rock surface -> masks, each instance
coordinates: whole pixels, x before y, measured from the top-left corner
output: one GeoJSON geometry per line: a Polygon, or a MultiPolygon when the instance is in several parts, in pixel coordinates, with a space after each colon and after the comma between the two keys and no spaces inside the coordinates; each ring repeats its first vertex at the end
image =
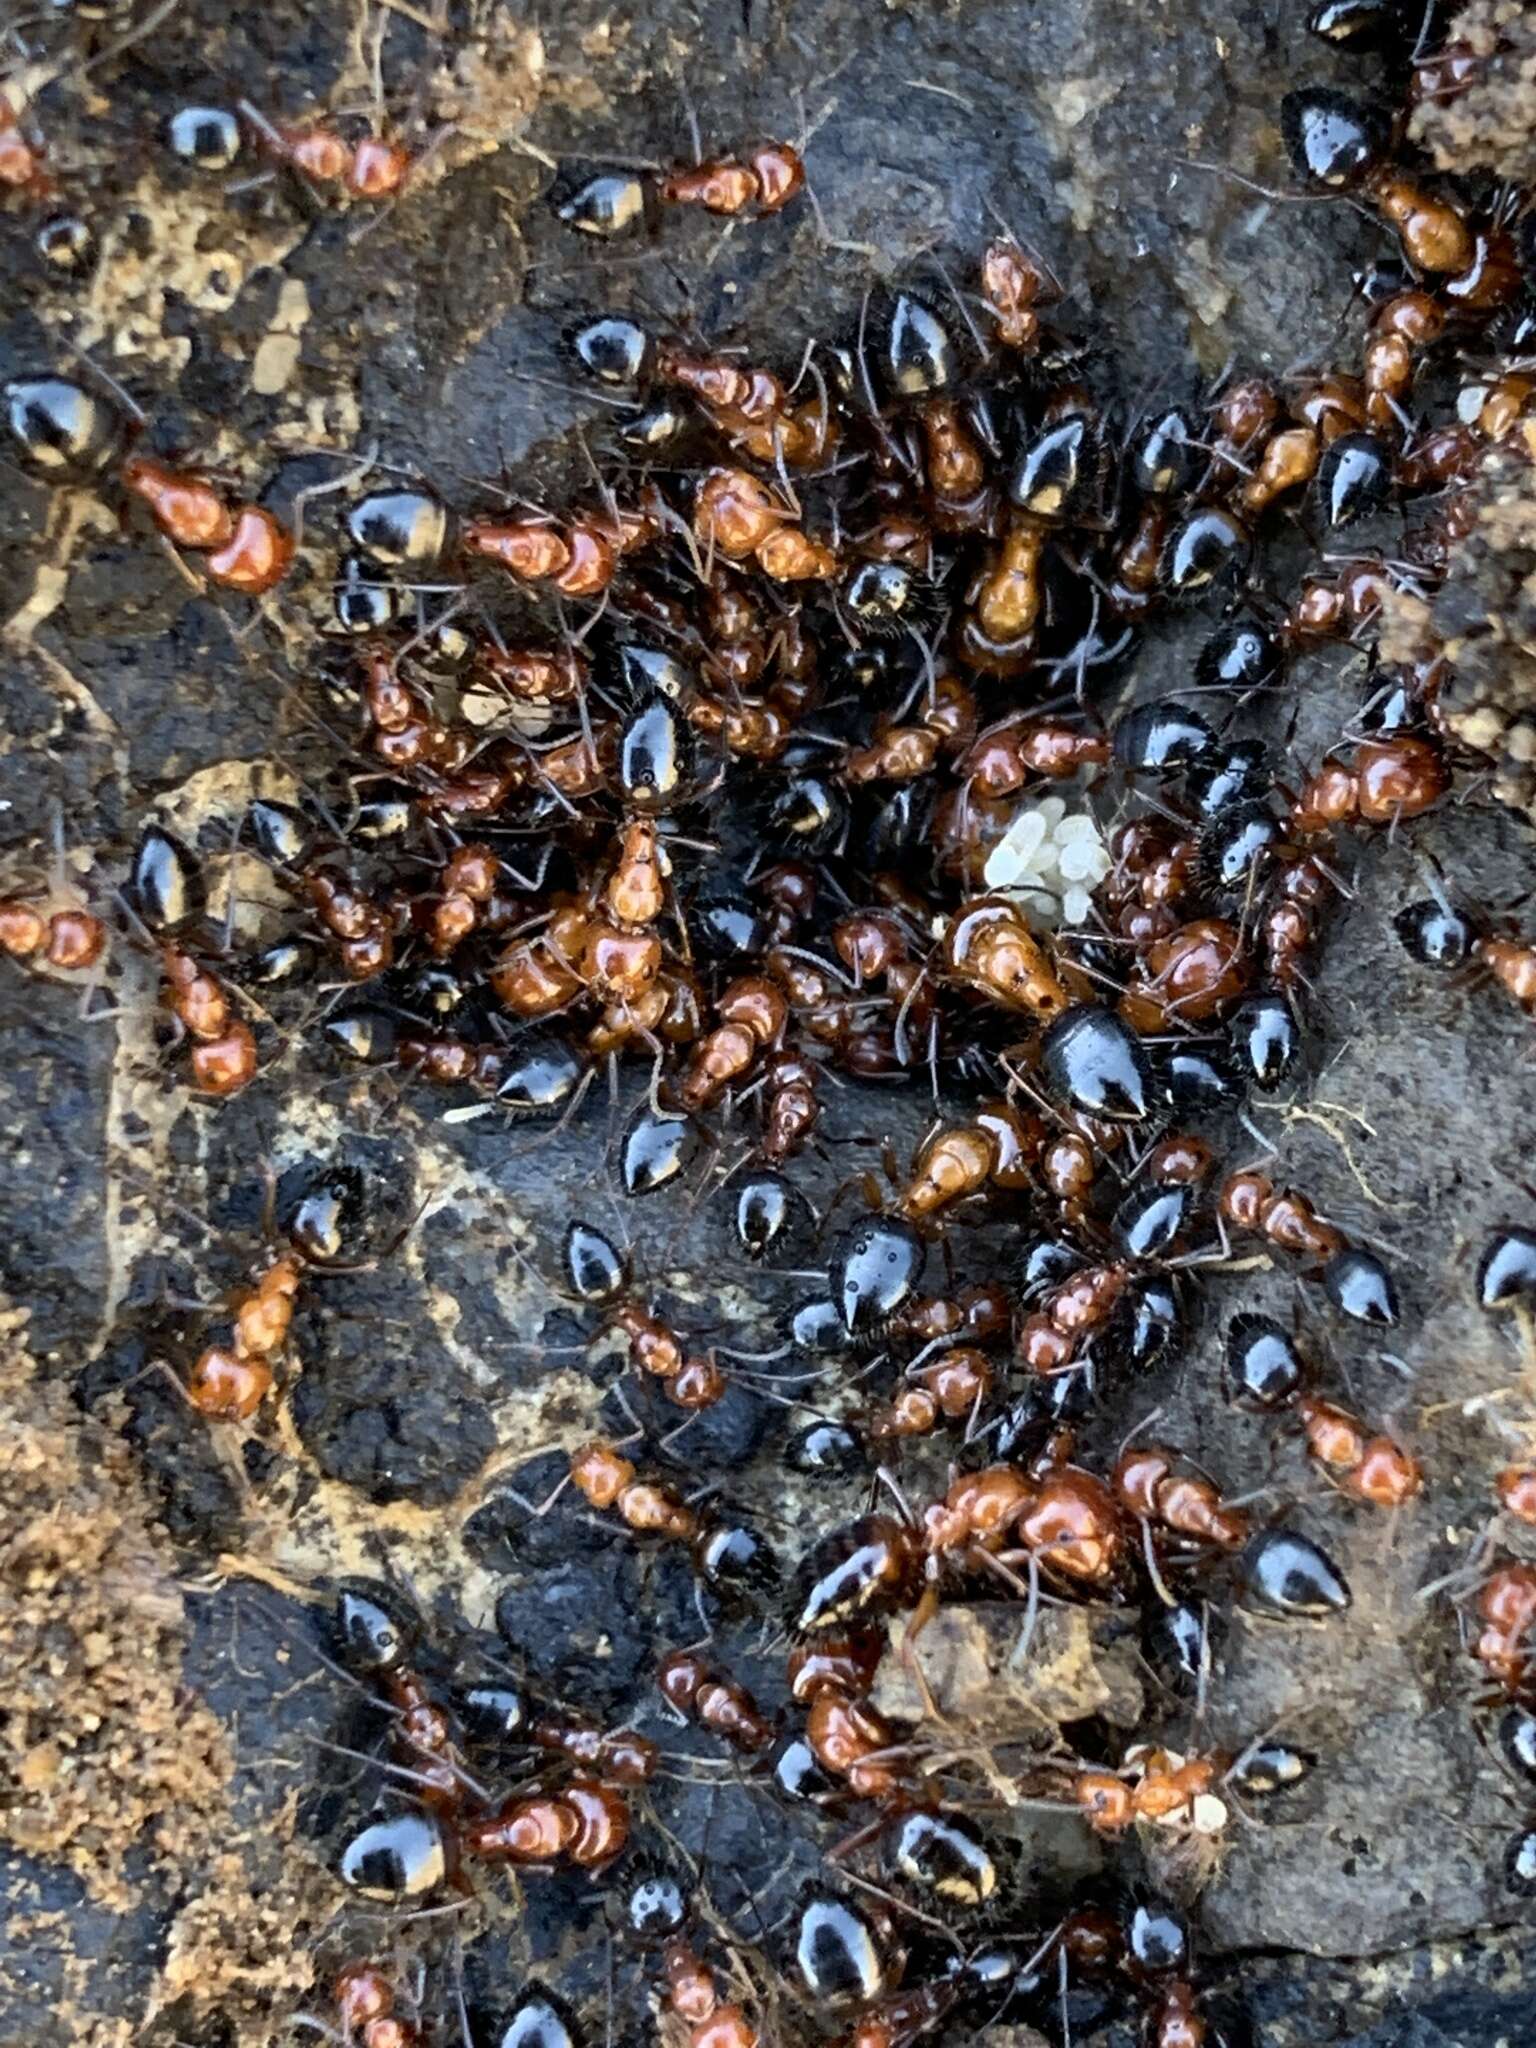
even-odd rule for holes
{"type": "MultiPolygon", "coordinates": [[[[391,107],[426,85],[462,126],[402,203],[369,219],[313,206],[281,180],[237,193],[170,168],[153,138],[167,106],[238,92],[284,116],[372,98],[371,58],[346,12],[186,0],[122,54],[87,72],[65,21],[60,83],[39,101],[104,252],[84,286],[45,276],[19,213],[0,221],[0,375],[92,353],[154,415],[157,443],[269,487],[275,506],[341,478],[365,450],[456,489],[471,477],[558,502],[603,414],[564,368],[559,337],[579,311],[622,310],[788,363],[804,333],[853,334],[869,286],[897,274],[942,291],[1002,215],[1061,275],[1066,314],[1119,362],[1127,404],[1191,393],[1230,358],[1275,371],[1336,357],[1353,271],[1383,240],[1351,207],[1276,204],[1226,173],[1279,184],[1278,96],[1297,77],[1333,78],[1338,60],[1303,36],[1301,7],[1067,5],[706,7],[474,9],[442,48],[409,8],[372,15],[391,107]],[[690,106],[708,143],[805,128],[816,205],[746,230],[672,220],[654,251],[573,244],[544,205],[548,157],[686,153],[690,106]]],[[[495,1662],[513,1641],[573,1705],[636,1713],[669,1750],[714,1755],[657,1717],[639,1601],[670,1645],[699,1635],[690,1576],[570,1522],[532,1525],[524,1467],[598,1427],[613,1360],[563,1352],[583,1331],[550,1293],[559,1235],[574,1203],[615,1219],[608,1107],[594,1099],[551,1151],[497,1122],[444,1124],[438,1101],[329,1064],[307,1015],[294,1020],[258,1087],[221,1109],[189,1101],[157,1037],[152,964],[125,945],[111,1005],[0,963],[0,1112],[14,1134],[1,1264],[41,1370],[131,1451],[187,1584],[182,1680],[230,1733],[233,1806],[169,1889],[146,1863],[129,1913],[109,1911],[59,1862],[8,1850],[0,2048],[35,2048],[62,2015],[88,2048],[249,2043],[378,1922],[325,1924],[337,1896],[319,1867],[375,1781],[322,1745],[367,1746],[354,1694],[322,1664],[310,1586],[389,1563],[453,1639],[495,1662]],[[239,1284],[260,1252],[263,1164],[282,1171],[339,1154],[367,1160],[417,1227],[378,1272],[318,1280],[302,1314],[297,1384],[264,1448],[250,1448],[258,1507],[151,1363],[186,1356],[194,1321],[172,1304],[239,1284]]],[[[1236,1415],[1220,1399],[1219,1327],[1239,1302],[1290,1317],[1302,1292],[1289,1269],[1212,1277],[1188,1362],[1150,1377],[1144,1402],[1238,1494],[1264,1486],[1342,1559],[1358,1595],[1347,1625],[1281,1637],[1239,1625],[1217,1660],[1210,1732],[1233,1749],[1276,1722],[1320,1755],[1319,1798],[1233,1836],[1196,1921],[1203,1970],[1251,2012],[1263,2048],[1490,2048],[1528,2025],[1532,1961],[1497,1866],[1512,1810],[1476,1731],[1452,1613],[1414,1590],[1464,1565],[1482,1525],[1499,1405],[1519,1357],[1471,1305],[1470,1271],[1490,1227],[1529,1217],[1528,1023],[1508,1004],[1412,970],[1389,932],[1426,853],[1489,905],[1529,887],[1529,839],[1506,814],[1473,803],[1347,852],[1354,899],[1334,922],[1309,1006],[1319,1025],[1307,1083],[1255,1113],[1290,1182],[1388,1249],[1408,1309],[1391,1356],[1304,1304],[1364,1409],[1400,1419],[1432,1474],[1427,1499],[1389,1524],[1322,1490],[1294,1435],[1236,1415]]],[[[307,500],[304,574],[263,619],[190,590],[175,564],[92,502],[8,477],[0,556],[0,831],[9,882],[46,874],[60,833],[67,877],[103,903],[146,816],[172,821],[245,898],[254,885],[230,838],[249,795],[324,784],[307,651],[335,558],[334,495],[307,500]]],[[[528,1890],[519,1924],[465,1915],[464,1984],[476,2010],[504,2007],[509,1979],[535,1966],[624,2038],[649,2026],[640,1974],[609,1942],[600,1893],[560,1878],[528,1890]]],[[[712,1764],[674,1791],[667,1824],[705,1867],[715,1909],[745,1942],[777,1955],[795,1889],[817,1864],[809,1838],[765,1802],[721,1797],[712,1764]]],[[[718,1203],[623,1212],[641,1266],[696,1323],[766,1334],[793,1284],[737,1280],[718,1203]]],[[[864,1504],[857,1480],[799,1493],[782,1466],[783,1411],[744,1392],[671,1448],[676,1476],[729,1459],[740,1500],[792,1555],[803,1525],[864,1504]]],[[[1299,666],[1293,750],[1310,763],[1361,695],[1358,657],[1329,652],[1299,666]]],[[[846,1091],[834,1130],[909,1145],[927,1124],[928,1103],[846,1091]]],[[[1200,626],[1173,617],[1151,632],[1134,680],[1145,693],[1184,685],[1200,626]]],[[[726,1622],[721,1657],[772,1707],[782,1659],[726,1622]]],[[[1002,1912],[1034,1928],[1057,1906],[1020,1877],[1002,1912]]],[[[431,1948],[430,2008],[452,2022],[455,1964],[431,1948]]],[[[984,1237],[965,1253],[983,1271],[1009,1248],[984,1237]]],[[[823,1201],[845,1169],[835,1156],[818,1169],[823,1201]]]]}
{"type": "Polygon", "coordinates": [[[893,1624],[891,1647],[878,1672],[872,1699],[878,1710],[899,1719],[921,1719],[925,1708],[921,1689],[925,1684],[934,1704],[966,1739],[1016,1738],[1032,1723],[1045,1732],[1063,1723],[1098,1717],[1119,1728],[1135,1728],[1144,1710],[1144,1690],[1136,1647],[1123,1623],[1085,1608],[1045,1607],[1027,1632],[1019,1608],[1007,1605],[945,1604],[910,1645],[910,1663],[904,1655],[901,1623],[893,1624]]]}

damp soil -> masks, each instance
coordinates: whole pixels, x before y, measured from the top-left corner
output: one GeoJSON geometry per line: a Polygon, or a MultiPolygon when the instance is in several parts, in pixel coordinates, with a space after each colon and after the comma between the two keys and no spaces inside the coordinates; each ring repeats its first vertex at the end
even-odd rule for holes
{"type": "MultiPolygon", "coordinates": [[[[567,1448],[615,1420],[619,1356],[594,1348],[552,1288],[560,1232],[574,1212],[615,1230],[679,1316],[763,1349],[806,1281],[741,1268],[716,1183],[747,1138],[730,1129],[678,1187],[636,1204],[617,1193],[613,1137],[640,1081],[559,1131],[442,1118],[449,1100],[337,1067],[318,1045],[316,1004],[264,1029],[261,1082],[223,1107],[189,1100],[160,1037],[151,964],[120,942],[114,979],[82,1015],[80,987],[0,972],[0,1117],[7,1128],[3,1451],[0,2048],[279,2040],[332,1963],[363,1950],[422,1960],[425,2010],[453,2033],[455,1985],[488,2018],[536,1973],[589,2012],[595,2039],[650,2039],[644,1988],[601,1887],[557,1876],[406,1927],[345,1903],[327,1868],[377,1787],[368,1710],[327,1664],[320,1589],[347,1573],[389,1574],[413,1590],[441,1654],[522,1671],[548,1697],[643,1726],[680,1759],[642,1830],[648,1854],[696,1860],[711,1907],[765,1985],[783,1965],[788,1915],[819,1854],[812,1831],[720,1770],[711,1746],[661,1721],[650,1676],[656,1651],[700,1633],[691,1575],[560,1506],[533,1522],[567,1448]],[[306,1286],[283,1405],[239,1460],[188,1414],[158,1363],[187,1359],[197,1318],[260,1257],[268,1175],[281,1205],[312,1166],[341,1156],[368,1176],[378,1266],[306,1286]]],[[[1279,183],[1278,96],[1291,81],[1338,72],[1288,6],[1070,4],[714,7],[468,7],[441,48],[401,12],[182,4],[132,50],[53,88],[60,162],[74,164],[105,255],[83,287],[44,278],[19,218],[0,220],[0,376],[91,349],[153,414],[159,446],[266,483],[274,505],[341,474],[335,451],[531,497],[579,484],[603,411],[563,367],[559,337],[582,310],[634,308],[656,323],[787,362],[804,335],[852,336],[869,286],[899,275],[941,292],[1000,218],[1052,261],[1126,404],[1191,394],[1230,359],[1274,372],[1341,354],[1354,269],[1382,249],[1380,231],[1349,206],[1279,204],[1209,166],[1279,183]],[[154,132],[169,106],[240,95],[287,112],[369,100],[378,27],[392,106],[455,103],[461,130],[402,204],[371,218],[319,208],[282,181],[232,193],[169,169],[154,132]],[[742,230],[677,219],[640,250],[573,243],[550,217],[545,162],[685,152],[691,115],[707,142],[805,130],[817,204],[742,230]]],[[[1525,1019],[1491,992],[1414,971],[1389,930],[1429,854],[1479,903],[1508,906],[1529,887],[1529,830],[1476,787],[1405,836],[1347,846],[1348,900],[1317,964],[1306,1077],[1221,1136],[1243,1157],[1273,1145],[1283,1178],[1392,1259],[1406,1302],[1392,1358],[1333,1322],[1286,1268],[1210,1276],[1185,1356],[1150,1377],[1108,1434],[1151,1409],[1239,1495],[1264,1485],[1345,1564],[1357,1596],[1347,1621],[1315,1633],[1235,1620],[1221,1648],[1205,1727],[1229,1748],[1278,1724],[1322,1761],[1260,1830],[1238,1829],[1193,1904],[1201,1980],[1271,2048],[1485,2048],[1525,2036],[1535,1987],[1528,1932],[1499,1872],[1511,1795],[1480,1741],[1453,1613],[1417,1592],[1464,1565],[1485,1521],[1497,1406],[1519,1354],[1471,1305],[1470,1266],[1491,1226],[1527,1217],[1536,1114],[1525,1019]],[[1291,1442],[1223,1404],[1215,1340],[1236,1305],[1304,1314],[1360,1408],[1400,1423],[1431,1474],[1424,1501],[1389,1525],[1323,1492],[1291,1442]]],[[[46,875],[60,834],[71,881],[103,897],[148,816],[196,841],[244,920],[261,914],[261,874],[230,842],[248,797],[325,786],[327,745],[305,657],[334,557],[333,497],[307,499],[302,575],[262,620],[192,590],[174,563],[87,500],[51,498],[8,471],[0,536],[0,841],[11,882],[46,875]]],[[[702,1473],[793,1556],[805,1530],[857,1510],[866,1482],[799,1479],[784,1463],[792,1415],[741,1387],[656,1455],[686,1483],[702,1473]]],[[[818,1202],[926,1124],[927,1096],[845,1086],[805,1180],[818,1202]]],[[[998,1916],[1034,1927],[1097,1871],[1079,1836],[1021,1823],[998,1916]]],[[[1312,761],[1362,697],[1362,657],[1341,649],[1302,661],[1270,727],[1312,761]]],[[[1123,1643],[1064,1648],[1059,1713],[1112,1718],[1147,1675],[1123,1643]]],[[[772,1707],[782,1696],[771,1622],[716,1615],[721,1656],[772,1707]]],[[[1128,679],[1144,695],[1187,685],[1198,619],[1154,625],[1128,679]]],[[[962,1279],[1005,1262],[1017,1218],[956,1244],[962,1279]]],[[[1084,2009],[1073,2039],[1129,2040],[1123,2019],[1084,2009]]],[[[1315,538],[1300,530],[1269,562],[1276,595],[1315,538]]]]}

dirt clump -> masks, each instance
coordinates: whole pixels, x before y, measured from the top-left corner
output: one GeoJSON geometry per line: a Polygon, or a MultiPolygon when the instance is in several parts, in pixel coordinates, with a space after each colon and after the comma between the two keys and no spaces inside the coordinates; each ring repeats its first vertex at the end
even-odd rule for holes
{"type": "MultiPolygon", "coordinates": [[[[276,1854],[258,1859],[231,1803],[235,1762],[224,1723],[183,1682],[188,1620],[168,1538],[156,1518],[120,1419],[83,1413],[26,1347],[26,1314],[7,1306],[0,1318],[0,1834],[29,1858],[71,1872],[94,1903],[122,1915],[142,1906],[146,1874],[178,1899],[142,2024],[160,2012],[221,2009],[244,2048],[255,2048],[272,2034],[268,2014],[287,2008],[314,1981],[313,1941],[334,1906],[334,1886],[314,1859],[294,1843],[296,1794],[263,1829],[276,1854]]],[[[98,2011],[102,1989],[79,1972],[61,1987],[77,2040],[115,2048],[133,2032],[127,2020],[98,2011]]],[[[35,1930],[58,1916],[28,1915],[35,1930]]]]}
{"type": "Polygon", "coordinates": [[[293,1801],[276,1825],[285,1850],[272,1883],[253,1882],[249,1837],[234,1837],[207,1869],[198,1893],[175,1916],[153,2009],[178,2007],[183,1999],[197,2013],[217,2012],[235,2029],[240,2048],[261,2048],[282,2031],[296,1998],[313,1986],[317,1973],[313,1939],[335,1904],[335,1882],[307,1852],[292,1849],[293,1801]]]}
{"type": "Polygon", "coordinates": [[[1409,128],[1410,138],[1431,152],[1438,169],[1453,171],[1486,170],[1520,185],[1536,181],[1536,15],[1525,0],[1473,0],[1451,20],[1448,45],[1464,47],[1477,61],[1474,74],[1464,88],[1425,100],[1413,112],[1409,128]]]}
{"type": "Polygon", "coordinates": [[[1536,824],[1536,420],[1526,419],[1484,458],[1473,486],[1471,528],[1451,549],[1444,583],[1431,600],[1400,593],[1391,600],[1380,651],[1388,661],[1414,661],[1429,652],[1442,654],[1449,667],[1435,701],[1435,718],[1450,737],[1492,759],[1491,793],[1536,824]]]}
{"type": "Polygon", "coordinates": [[[63,1385],[44,1376],[24,1345],[25,1317],[11,1310],[0,1321],[0,1764],[5,1839],[30,1854],[60,1859],[102,1903],[126,1907],[132,1897],[123,1875],[128,1854],[147,1841],[158,1859],[180,1862],[198,1850],[225,1814],[231,1761],[223,1728],[206,1707],[183,1698],[179,1684],[185,1615],[167,1541],[152,1519],[132,1450],[119,1433],[77,1411],[63,1385]]]}

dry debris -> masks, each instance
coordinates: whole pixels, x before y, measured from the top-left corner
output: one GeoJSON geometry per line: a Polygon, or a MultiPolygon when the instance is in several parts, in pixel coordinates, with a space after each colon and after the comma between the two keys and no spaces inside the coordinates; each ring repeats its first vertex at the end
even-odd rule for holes
{"type": "Polygon", "coordinates": [[[1436,704],[1436,718],[1451,737],[1493,760],[1491,787],[1496,798],[1536,824],[1536,422],[1525,421],[1516,434],[1488,452],[1475,485],[1476,510],[1471,532],[1452,548],[1445,582],[1431,601],[1398,593],[1391,602],[1380,651],[1387,661],[1409,660],[1428,647],[1443,653],[1450,667],[1436,704]]]}
{"type": "MultiPolygon", "coordinates": [[[[313,1860],[292,1845],[292,1807],[269,1830],[284,1847],[270,1883],[254,1884],[247,1842],[234,1828],[230,1800],[233,1761],[224,1725],[182,1685],[187,1619],[167,1536],[152,1514],[132,1446],[113,1422],[80,1412],[61,1381],[49,1378],[25,1347],[25,1314],[5,1308],[0,1322],[0,1835],[27,1856],[62,1864],[102,1906],[125,1912],[142,1898],[142,1850],[180,1898],[150,2010],[189,2001],[239,2020],[241,2048],[256,2048],[272,2036],[267,2013],[288,2006],[314,1979],[312,1935],[329,1916],[335,1889],[313,1860]]],[[[70,1962],[53,2016],[83,2048],[124,2048],[138,2027],[123,2017],[95,2012],[90,1972],[70,1962]]],[[[20,1946],[45,1939],[50,1914],[32,1914],[11,1929],[20,1946]]]]}
{"type": "Polygon", "coordinates": [[[1415,109],[1408,128],[1412,139],[1430,151],[1439,169],[1454,171],[1485,169],[1518,185],[1536,181],[1536,13],[1526,0],[1472,0],[1452,19],[1447,41],[1465,45],[1483,61],[1471,83],[1455,94],[1426,100],[1415,109]]]}
{"type": "Polygon", "coordinates": [[[63,1384],[44,1378],[24,1345],[24,1316],[11,1311],[0,1322],[0,1746],[4,1837],[29,1854],[59,1858],[106,1905],[126,1906],[132,1897],[122,1875],[128,1854],[147,1839],[160,1859],[179,1862],[197,1853],[226,1815],[232,1764],[223,1728],[206,1706],[187,1700],[179,1686],[185,1615],[165,1534],[152,1520],[131,1446],[108,1426],[76,1411],[63,1384]]]}

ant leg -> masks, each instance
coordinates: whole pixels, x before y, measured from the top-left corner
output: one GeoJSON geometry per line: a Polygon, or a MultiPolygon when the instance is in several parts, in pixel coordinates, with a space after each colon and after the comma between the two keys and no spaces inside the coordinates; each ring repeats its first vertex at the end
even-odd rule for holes
{"type": "Polygon", "coordinates": [[[278,1188],[278,1177],[270,1158],[263,1158],[258,1168],[262,1185],[261,1229],[263,1240],[270,1242],[276,1237],[276,1208],[278,1188]]]}
{"type": "Polygon", "coordinates": [[[543,1518],[551,1511],[572,1482],[571,1474],[567,1472],[555,1486],[543,1501],[529,1510],[529,1520],[537,1520],[543,1518]]]}
{"type": "Polygon", "coordinates": [[[310,500],[338,493],[363,482],[375,466],[378,452],[377,443],[370,443],[353,465],[327,482],[308,485],[296,491],[292,503],[292,536],[296,548],[302,542],[306,507],[310,500]]]}
{"type": "Polygon", "coordinates": [[[883,1465],[878,1468],[875,1476],[876,1484],[885,1488],[893,1498],[903,1519],[909,1528],[917,1528],[917,1518],[898,1481],[888,1467],[883,1465]]]}
{"type": "Polygon", "coordinates": [[[1116,1460],[1122,1457],[1133,1440],[1160,1420],[1164,1412],[1164,1404],[1159,1404],[1128,1430],[1122,1439],[1116,1454],[1116,1460]]]}
{"type": "MultiPolygon", "coordinates": [[[[716,1345],[712,1347],[720,1357],[749,1366],[770,1365],[791,1354],[796,1348],[793,1342],[786,1342],[768,1352],[752,1353],[721,1345],[716,1345]]],[[[823,1376],[819,1373],[805,1376],[811,1378],[823,1376]]]]}
{"type": "Polygon", "coordinates": [[[1141,1533],[1143,1553],[1150,1581],[1156,1594],[1166,1607],[1173,1608],[1177,1603],[1162,1575],[1156,1554],[1151,1523],[1146,1517],[1137,1517],[1141,1533]]]}
{"type": "MultiPolygon", "coordinates": [[[[1026,1609],[1023,1629],[1020,1638],[1018,1656],[1027,1657],[1031,1646],[1041,1603],[1041,1589],[1038,1559],[1033,1550],[1023,1553],[1028,1575],[1025,1590],[1026,1609]]],[[[1000,1557],[993,1561],[999,1565],[1004,1565],[1004,1559],[1000,1557]]],[[[1016,1575],[1010,1574],[1017,1589],[1018,1583],[1016,1575]]]]}
{"type": "Polygon", "coordinates": [[[692,1426],[699,1420],[702,1410],[695,1409],[689,1412],[680,1423],[659,1439],[656,1446],[658,1453],[664,1453],[692,1426]]]}
{"type": "Polygon", "coordinates": [[[903,1627],[899,1651],[900,1662],[923,1704],[924,1716],[942,1728],[949,1729],[952,1724],[939,1705],[924,1671],[916,1656],[916,1639],[938,1612],[940,1603],[937,1585],[930,1582],[903,1627]]]}
{"type": "Polygon", "coordinates": [[[841,1863],[854,1853],[878,1839],[891,1823],[893,1817],[890,1813],[882,1812],[840,1840],[825,1851],[825,1861],[833,1863],[841,1863]]]}

